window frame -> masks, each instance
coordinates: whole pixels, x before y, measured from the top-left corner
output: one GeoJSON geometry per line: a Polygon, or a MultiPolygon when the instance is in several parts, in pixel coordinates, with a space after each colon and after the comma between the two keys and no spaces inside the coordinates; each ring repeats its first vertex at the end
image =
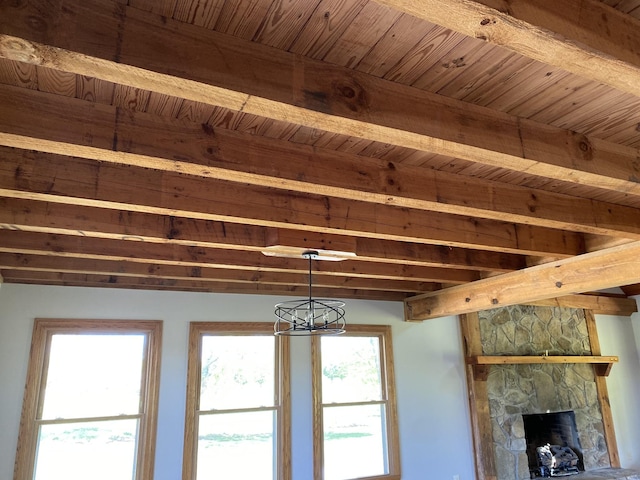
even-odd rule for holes
{"type": "MultiPolygon", "coordinates": [[[[350,324],[343,336],[377,337],[379,342],[381,377],[382,401],[370,402],[371,404],[385,404],[386,437],[389,474],[355,478],[349,480],[360,480],[364,479],[373,480],[397,480],[401,478],[399,439],[394,368],[391,327],[387,325],[374,325],[350,324]]],[[[314,480],[324,480],[324,441],[323,410],[325,406],[322,402],[322,375],[321,336],[314,336],[311,341],[312,363],[313,434],[313,469],[314,480]]],[[[343,405],[340,403],[332,403],[326,405],[335,406],[343,405]]],[[[344,405],[358,404],[361,402],[351,402],[344,405]]],[[[363,406],[369,404],[369,402],[362,402],[363,406]]]]}
{"type": "Polygon", "coordinates": [[[144,352],[142,360],[142,371],[139,414],[135,416],[139,421],[135,467],[135,479],[140,480],[153,478],[157,424],[162,332],[162,321],[152,320],[101,320],[79,319],[56,319],[36,318],[34,323],[21,418],[14,472],[14,480],[32,479],[34,475],[41,412],[44,404],[44,396],[49,364],[49,356],[52,337],[57,334],[93,335],[97,334],[116,335],[145,334],[144,352]]]}
{"type": "Polygon", "coordinates": [[[290,396],[290,346],[289,337],[283,336],[274,336],[272,323],[258,322],[190,322],[187,382],[184,447],[182,480],[194,480],[197,470],[197,441],[198,409],[200,398],[200,393],[202,362],[202,338],[206,335],[273,336],[275,343],[275,389],[274,408],[277,414],[277,433],[276,437],[277,447],[277,456],[276,460],[277,472],[277,480],[291,480],[291,419],[290,396]]]}

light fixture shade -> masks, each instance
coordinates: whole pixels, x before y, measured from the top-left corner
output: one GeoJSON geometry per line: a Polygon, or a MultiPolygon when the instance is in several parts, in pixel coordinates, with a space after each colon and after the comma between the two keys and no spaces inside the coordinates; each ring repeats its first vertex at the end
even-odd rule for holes
{"type": "Polygon", "coordinates": [[[312,299],[312,272],[311,267],[312,259],[318,258],[318,251],[308,250],[301,255],[309,260],[309,295],[307,299],[301,299],[282,302],[275,305],[275,314],[274,335],[300,336],[311,335],[334,335],[344,333],[346,324],[345,317],[344,302],[332,299],[312,299]]]}
{"type": "Polygon", "coordinates": [[[274,325],[274,335],[315,335],[319,334],[332,335],[344,333],[346,324],[345,317],[344,302],[331,299],[315,299],[309,298],[282,302],[275,306],[276,321],[274,325]]]}

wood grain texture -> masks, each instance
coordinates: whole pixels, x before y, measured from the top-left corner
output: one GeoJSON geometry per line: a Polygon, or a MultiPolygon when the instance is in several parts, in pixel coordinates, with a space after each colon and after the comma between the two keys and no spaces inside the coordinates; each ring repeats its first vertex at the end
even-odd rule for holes
{"type": "MultiPolygon", "coordinates": [[[[611,86],[625,81],[607,66],[637,69],[638,1],[552,0],[462,0],[428,1],[294,0],[32,0],[0,3],[0,145],[0,228],[24,232],[1,232],[7,254],[23,254],[0,270],[6,281],[208,291],[281,292],[286,285],[277,283],[277,268],[296,295],[302,268],[291,264],[269,264],[258,254],[273,229],[293,248],[312,248],[332,244],[359,255],[340,270],[321,272],[323,288],[345,296],[398,298],[419,287],[426,293],[499,275],[640,239],[640,96],[611,86]],[[601,68],[609,78],[602,84],[590,74],[601,68]],[[137,252],[149,250],[150,257],[136,263],[137,252]],[[155,274],[142,270],[160,265],[155,274]],[[27,241],[21,251],[16,238],[27,241]]],[[[634,307],[570,295],[543,301],[620,312],[630,312],[634,307]]],[[[616,282],[634,285],[634,272],[616,282]]],[[[530,283],[526,301],[540,290],[530,283]]],[[[489,283],[482,295],[495,299],[489,283]]]]}
{"type": "Polygon", "coordinates": [[[42,233],[158,243],[217,248],[244,251],[263,251],[266,247],[277,245],[307,249],[317,248],[357,253],[354,261],[374,262],[483,271],[507,272],[524,267],[524,257],[493,252],[472,251],[434,246],[331,235],[280,229],[272,229],[185,218],[54,203],[48,203],[9,198],[0,198],[0,228],[25,232],[42,233]]]}
{"type": "Polygon", "coordinates": [[[128,113],[104,105],[98,109],[94,105],[7,87],[0,90],[0,112],[7,112],[0,124],[0,141],[6,145],[26,147],[38,141],[42,150],[92,158],[112,163],[138,166],[269,187],[395,206],[482,217],[495,220],[530,224],[550,228],[570,229],[580,232],[640,239],[640,213],[634,208],[475,179],[379,160],[352,155],[337,155],[333,152],[212,128],[201,122],[170,120],[151,115],[128,113]],[[42,118],[44,110],[50,118],[42,118]]]}
{"type": "Polygon", "coordinates": [[[406,300],[407,320],[422,320],[504,306],[556,297],[563,293],[571,294],[604,289],[623,283],[640,282],[640,243],[634,242],[628,244],[528,268],[523,270],[481,280],[468,284],[418,296],[406,300]],[[531,285],[535,285],[535,291],[531,292],[531,285]]]}
{"type": "MultiPolygon", "coordinates": [[[[495,455],[493,439],[493,432],[486,381],[477,380],[471,364],[467,364],[465,368],[467,389],[468,393],[474,451],[476,479],[481,480],[497,480],[495,461],[495,455]]],[[[483,354],[480,334],[478,313],[473,313],[460,315],[460,325],[465,359],[483,354]]]]}
{"type": "MultiPolygon", "coordinates": [[[[261,272],[286,273],[302,273],[308,270],[308,263],[301,259],[269,257],[257,252],[238,252],[184,245],[174,245],[152,244],[145,245],[144,254],[138,251],[132,253],[129,241],[137,242],[133,245],[141,245],[134,239],[125,240],[97,239],[86,241],[81,237],[9,231],[3,233],[3,241],[0,251],[7,253],[22,253],[28,255],[43,255],[100,260],[123,261],[146,264],[191,267],[192,268],[224,268],[236,271],[253,271],[258,279],[261,275],[255,271],[257,266],[261,272]]],[[[373,278],[414,282],[432,282],[433,278],[442,275],[447,278],[438,281],[457,283],[474,277],[474,272],[461,271],[456,278],[449,270],[409,265],[407,266],[390,264],[364,263],[358,266],[344,262],[324,262],[315,267],[314,276],[332,276],[343,277],[344,283],[353,282],[355,278],[373,278]]]]}
{"type": "Polygon", "coordinates": [[[489,220],[476,220],[435,212],[428,212],[311,195],[292,196],[288,192],[265,187],[239,186],[231,182],[210,179],[204,188],[201,179],[178,172],[151,170],[130,166],[101,164],[94,161],[68,157],[49,156],[42,162],[43,156],[30,154],[7,158],[0,167],[0,187],[4,196],[191,218],[342,235],[431,244],[522,254],[570,256],[582,251],[581,236],[556,230],[489,220]],[[33,178],[28,183],[22,180],[28,175],[33,178]],[[127,178],[128,185],[123,185],[122,178],[127,178]]]}
{"type": "Polygon", "coordinates": [[[78,36],[116,36],[119,27],[125,30],[118,45],[94,48],[78,41],[78,45],[55,44],[55,38],[45,39],[65,50],[55,50],[55,61],[45,48],[36,43],[42,36],[10,24],[2,38],[1,56],[80,74],[105,75],[101,78],[133,87],[179,96],[240,111],[339,133],[469,160],[489,165],[528,171],[533,174],[570,182],[585,183],[602,188],[636,193],[640,188],[631,178],[638,176],[638,167],[629,162],[618,164],[592,145],[592,139],[574,132],[523,120],[473,105],[459,103],[422,91],[288,53],[270,50],[254,43],[245,43],[240,39],[219,38],[216,33],[182,24],[163,21],[153,15],[133,9],[118,11],[128,19],[124,26],[114,25],[114,15],[102,5],[77,6],[67,22],[75,21],[78,29],[85,28],[83,15],[102,9],[99,15],[111,20],[100,25],[100,31],[79,32],[78,36]],[[119,62],[111,62],[103,47],[117,49],[119,62]],[[264,78],[263,82],[255,83],[254,78],[264,78]],[[169,31],[174,42],[166,40],[169,31]]]}
{"type": "Polygon", "coordinates": [[[560,3],[550,0],[521,1],[515,0],[505,1],[501,0],[467,1],[458,0],[413,2],[405,0],[381,0],[380,3],[473,37],[482,39],[512,50],[520,54],[561,68],[636,95],[640,94],[637,80],[640,75],[640,22],[596,0],[573,0],[560,3]]]}
{"type": "MultiPolygon", "coordinates": [[[[621,466],[615,433],[611,409],[605,375],[596,375],[595,379],[598,398],[600,405],[604,430],[603,434],[607,445],[610,463],[613,468],[620,468],[621,466]]],[[[594,313],[585,309],[585,319],[588,332],[591,351],[592,355],[601,355],[601,350],[594,313]]]]}

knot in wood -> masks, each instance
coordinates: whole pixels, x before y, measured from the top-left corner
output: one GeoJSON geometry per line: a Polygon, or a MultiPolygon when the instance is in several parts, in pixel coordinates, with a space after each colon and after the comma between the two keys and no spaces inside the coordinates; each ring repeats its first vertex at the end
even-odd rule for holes
{"type": "Polygon", "coordinates": [[[26,23],[30,29],[40,33],[45,32],[48,28],[47,22],[42,19],[42,18],[30,15],[26,19],[26,23]]]}
{"type": "Polygon", "coordinates": [[[0,56],[7,59],[30,64],[37,65],[42,64],[41,56],[36,49],[33,44],[22,39],[5,35],[0,35],[0,56]]]}
{"type": "Polygon", "coordinates": [[[333,87],[334,97],[351,111],[356,112],[366,109],[369,104],[369,98],[364,88],[357,82],[353,79],[348,79],[334,82],[332,86],[333,87]]]}

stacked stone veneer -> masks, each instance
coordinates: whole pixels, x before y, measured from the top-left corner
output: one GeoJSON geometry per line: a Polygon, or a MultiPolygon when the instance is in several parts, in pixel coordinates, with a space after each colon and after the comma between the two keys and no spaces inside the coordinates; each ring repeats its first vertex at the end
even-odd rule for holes
{"type": "MultiPolygon", "coordinates": [[[[492,366],[487,380],[487,384],[498,480],[525,480],[530,478],[526,448],[523,414],[555,412],[574,410],[585,470],[611,466],[604,437],[601,412],[598,400],[593,367],[588,364],[562,364],[546,365],[517,365],[492,366]]],[[[484,355],[556,355],[591,355],[591,349],[583,310],[548,307],[514,306],[479,312],[482,346],[484,355]]]]}

